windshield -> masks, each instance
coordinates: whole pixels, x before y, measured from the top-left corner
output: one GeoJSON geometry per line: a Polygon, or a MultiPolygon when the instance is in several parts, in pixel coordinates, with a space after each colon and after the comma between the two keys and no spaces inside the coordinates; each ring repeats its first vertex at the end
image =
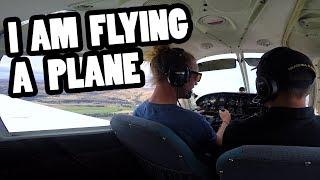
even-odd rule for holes
{"type": "MultiPolygon", "coordinates": [[[[240,87],[244,87],[244,84],[240,68],[238,61],[235,68],[230,69],[226,69],[202,72],[202,78],[200,82],[198,84],[193,90],[195,94],[196,94],[200,97],[206,94],[218,92],[238,92],[240,87]]],[[[198,63],[200,63],[212,60],[231,59],[229,58],[237,59],[236,54],[223,54],[221,55],[217,55],[208,57],[198,60],[198,63]]]]}
{"type": "Polygon", "coordinates": [[[245,53],[243,54],[245,61],[244,61],[247,71],[248,78],[249,84],[249,91],[250,93],[254,93],[258,92],[256,90],[255,82],[256,78],[256,69],[254,69],[257,65],[260,59],[263,54],[264,53],[245,53]]]}
{"type": "MultiPolygon", "coordinates": [[[[245,87],[243,77],[241,70],[240,65],[238,61],[236,61],[236,66],[233,68],[217,70],[206,71],[202,72],[203,75],[201,80],[198,84],[193,90],[195,94],[196,94],[200,97],[206,94],[214,93],[219,92],[239,92],[239,87],[245,87]]],[[[256,69],[254,69],[257,65],[263,53],[243,53],[244,61],[243,60],[244,70],[247,71],[249,90],[246,92],[251,93],[256,93],[256,88],[255,84],[256,76],[256,69]]],[[[203,58],[197,61],[199,65],[205,62],[212,61],[225,61],[227,64],[230,59],[236,60],[237,58],[236,54],[222,54],[220,55],[216,55],[203,58]]],[[[214,68],[216,67],[211,67],[214,68]]]]}

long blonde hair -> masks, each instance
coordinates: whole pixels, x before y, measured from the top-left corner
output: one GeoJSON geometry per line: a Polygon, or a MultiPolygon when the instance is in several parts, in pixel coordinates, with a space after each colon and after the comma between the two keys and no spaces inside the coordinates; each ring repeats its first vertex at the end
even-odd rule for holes
{"type": "Polygon", "coordinates": [[[176,58],[175,53],[176,55],[176,48],[172,48],[168,45],[159,45],[153,47],[148,51],[146,52],[144,56],[145,60],[149,61],[150,63],[151,69],[153,76],[153,81],[155,84],[165,80],[167,80],[167,74],[169,69],[173,64],[182,66],[184,65],[188,66],[190,65],[192,61],[196,61],[193,55],[188,52],[184,51],[184,49],[180,56],[182,57],[176,58]]]}

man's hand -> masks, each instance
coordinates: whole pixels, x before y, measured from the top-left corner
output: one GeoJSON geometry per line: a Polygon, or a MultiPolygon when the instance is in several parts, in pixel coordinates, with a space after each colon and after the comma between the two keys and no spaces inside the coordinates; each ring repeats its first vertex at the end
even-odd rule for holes
{"type": "Polygon", "coordinates": [[[196,112],[203,115],[205,111],[205,110],[198,106],[194,109],[194,112],[196,112]]]}
{"type": "Polygon", "coordinates": [[[231,116],[228,110],[224,109],[223,110],[219,110],[219,114],[221,119],[222,119],[222,123],[220,127],[217,132],[217,143],[218,145],[222,145],[223,141],[223,135],[225,130],[229,123],[231,119],[231,116]]]}
{"type": "Polygon", "coordinates": [[[229,124],[231,119],[231,116],[228,110],[224,109],[225,110],[219,110],[219,112],[220,118],[221,118],[223,123],[229,124]]]}

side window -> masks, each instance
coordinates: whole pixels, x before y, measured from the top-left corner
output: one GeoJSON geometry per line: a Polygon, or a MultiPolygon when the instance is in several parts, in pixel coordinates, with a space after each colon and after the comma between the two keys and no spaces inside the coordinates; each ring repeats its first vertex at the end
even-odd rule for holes
{"type": "MultiPolygon", "coordinates": [[[[112,116],[116,114],[131,114],[138,104],[139,104],[148,98],[151,94],[153,90],[153,86],[151,82],[150,70],[150,66],[148,63],[144,63],[141,67],[144,71],[146,75],[146,84],[144,88],[111,90],[77,93],[63,93],[59,95],[50,95],[46,94],[44,87],[42,60],[43,56],[28,56],[34,73],[38,89],[38,95],[31,97],[26,97],[19,99],[14,99],[7,97],[8,93],[8,83],[10,71],[11,57],[3,56],[0,63],[0,92],[2,98],[6,101],[21,104],[21,110],[17,111],[15,107],[12,107],[12,111],[8,108],[7,112],[2,113],[1,117],[10,132],[32,131],[58,129],[104,126],[108,124],[112,116]],[[22,123],[23,118],[17,118],[19,117],[24,117],[28,119],[29,123],[22,123]],[[56,118],[49,117],[54,111],[56,118]],[[30,109],[23,108],[25,103],[30,109]],[[42,112],[48,113],[47,115],[42,112]]],[[[9,105],[1,104],[2,107],[9,105]]]]}

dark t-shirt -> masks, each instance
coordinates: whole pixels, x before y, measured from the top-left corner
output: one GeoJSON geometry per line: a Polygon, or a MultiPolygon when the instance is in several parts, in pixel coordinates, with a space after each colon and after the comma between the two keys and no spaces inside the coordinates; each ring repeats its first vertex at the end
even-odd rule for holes
{"type": "Polygon", "coordinates": [[[184,140],[195,153],[210,152],[213,147],[214,149],[216,142],[216,136],[215,132],[210,125],[203,116],[198,113],[187,110],[173,104],[156,104],[145,101],[134,111],[133,115],[139,117],[157,122],[162,124],[168,127],[175,132],[178,136],[184,140]]]}
{"type": "Polygon", "coordinates": [[[224,133],[223,142],[224,145],[229,148],[232,148],[243,145],[255,144],[276,145],[308,146],[320,146],[320,122],[316,118],[314,114],[314,109],[310,107],[306,108],[285,108],[276,107],[267,109],[263,114],[252,117],[242,121],[238,120],[232,121],[226,129],[224,133]]]}

